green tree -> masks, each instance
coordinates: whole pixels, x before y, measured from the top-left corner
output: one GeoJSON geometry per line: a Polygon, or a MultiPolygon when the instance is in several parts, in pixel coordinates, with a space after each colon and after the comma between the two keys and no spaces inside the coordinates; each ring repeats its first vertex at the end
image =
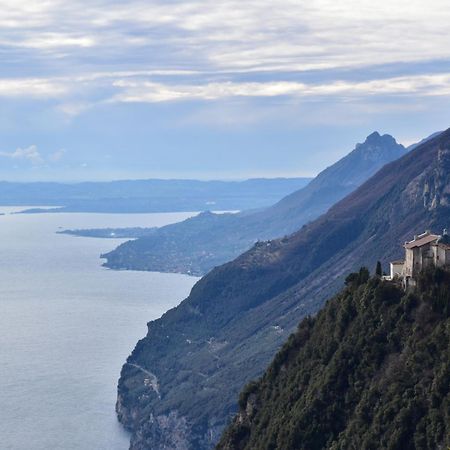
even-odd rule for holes
{"type": "Polygon", "coordinates": [[[248,385],[241,396],[239,414],[224,434],[216,450],[336,450],[359,449],[421,450],[450,449],[450,272],[431,267],[417,276],[417,289],[408,293],[394,283],[383,283],[375,278],[369,279],[369,272],[365,267],[347,277],[347,287],[324,307],[316,316],[305,319],[276,356],[266,373],[258,380],[248,385]],[[364,279],[369,280],[364,284],[357,284],[364,279]]]}
{"type": "Polygon", "coordinates": [[[375,273],[377,277],[381,278],[383,274],[382,266],[380,261],[378,261],[376,267],[376,271],[375,273]]]}
{"type": "Polygon", "coordinates": [[[363,267],[360,268],[359,275],[359,285],[361,285],[367,283],[370,278],[370,273],[368,268],[363,266],[363,267]]]}

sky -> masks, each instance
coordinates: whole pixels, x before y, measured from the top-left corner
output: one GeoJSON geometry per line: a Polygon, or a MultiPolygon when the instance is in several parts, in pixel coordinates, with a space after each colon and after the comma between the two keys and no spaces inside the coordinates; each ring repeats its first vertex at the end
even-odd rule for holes
{"type": "Polygon", "coordinates": [[[0,179],[77,181],[134,178],[176,178],[231,179],[284,176],[313,176],[353,149],[375,130],[393,135],[401,144],[409,145],[436,131],[450,127],[450,5],[447,0],[338,0],[246,0],[159,1],[69,0],[0,0],[0,179]]]}

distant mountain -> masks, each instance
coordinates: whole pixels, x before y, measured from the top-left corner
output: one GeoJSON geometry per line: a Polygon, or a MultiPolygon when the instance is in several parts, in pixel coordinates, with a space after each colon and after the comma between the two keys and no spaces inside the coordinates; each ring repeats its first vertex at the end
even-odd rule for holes
{"type": "Polygon", "coordinates": [[[363,265],[374,268],[377,260],[381,260],[387,269],[387,261],[402,257],[402,243],[424,229],[441,230],[450,224],[450,129],[383,168],[369,180],[319,218],[291,236],[267,242],[261,242],[235,260],[213,270],[196,284],[188,298],[158,320],[149,323],[147,336],[139,342],[123,367],[119,381],[117,411],[119,419],[132,433],[131,449],[209,449],[216,443],[223,429],[237,409],[238,393],[247,382],[260,376],[280,347],[305,316],[316,313],[327,298],[341,288],[345,274],[363,265]]]}
{"type": "Polygon", "coordinates": [[[396,449],[400,450],[445,449],[450,448],[450,272],[430,270],[421,277],[417,292],[407,295],[397,285],[374,278],[365,283],[351,284],[335,298],[313,319],[305,319],[283,347],[260,380],[252,383],[241,393],[239,413],[222,438],[217,450],[299,450],[396,449]]]}
{"type": "MultiPolygon", "coordinates": [[[[185,180],[130,180],[105,182],[65,183],[22,183],[0,182],[0,205],[24,206],[59,206],[51,212],[93,212],[116,213],[172,212],[191,211],[202,211],[206,209],[223,210],[237,210],[266,207],[307,184],[310,178],[275,178],[273,179],[252,179],[244,181],[207,181],[185,180]]],[[[29,212],[40,212],[34,209],[29,212]]]]}
{"type": "Polygon", "coordinates": [[[335,203],[354,190],[386,164],[405,154],[405,148],[396,142],[393,137],[375,132],[368,137],[363,144],[357,144],[356,148],[344,158],[322,172],[305,187],[286,197],[273,206],[261,211],[222,215],[218,216],[211,213],[205,213],[181,223],[165,226],[147,236],[123,244],[115,250],[102,256],[107,259],[105,266],[117,269],[148,270],[170,272],[179,272],[197,275],[203,275],[214,267],[231,260],[250,248],[256,241],[270,239],[293,233],[306,223],[313,220],[325,212],[335,203]]]}
{"type": "Polygon", "coordinates": [[[415,143],[407,147],[407,150],[410,151],[414,150],[414,149],[420,145],[421,145],[438,136],[442,133],[442,131],[438,131],[433,133],[427,137],[423,139],[417,143],[415,143]]]}

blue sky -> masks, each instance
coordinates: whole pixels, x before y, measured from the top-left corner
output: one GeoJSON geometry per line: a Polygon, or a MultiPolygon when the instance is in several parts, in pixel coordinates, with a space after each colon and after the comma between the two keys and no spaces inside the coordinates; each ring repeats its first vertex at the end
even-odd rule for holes
{"type": "Polygon", "coordinates": [[[450,51],[449,40],[450,6],[447,0],[378,0],[318,0],[307,2],[289,0],[143,1],[69,0],[0,0],[0,178],[12,180],[71,180],[156,177],[204,178],[241,178],[261,176],[310,176],[336,161],[374,130],[391,134],[406,145],[450,126],[450,51]]]}

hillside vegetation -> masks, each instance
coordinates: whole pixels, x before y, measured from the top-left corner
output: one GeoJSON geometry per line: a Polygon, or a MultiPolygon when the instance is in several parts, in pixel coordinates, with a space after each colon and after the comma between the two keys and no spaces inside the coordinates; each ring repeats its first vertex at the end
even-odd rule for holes
{"type": "Polygon", "coordinates": [[[249,384],[239,398],[240,411],[218,445],[217,450],[351,450],[377,450],[381,449],[402,450],[433,450],[450,448],[450,273],[439,270],[430,270],[421,276],[417,293],[407,295],[397,286],[374,278],[365,283],[354,282],[328,303],[316,318],[306,318],[277,355],[260,381],[249,384]]]}
{"type": "Polygon", "coordinates": [[[117,410],[120,421],[133,432],[131,443],[133,450],[152,449],[209,449],[217,443],[223,429],[237,410],[237,398],[244,385],[262,374],[274,356],[303,318],[317,312],[329,298],[341,289],[346,275],[360,266],[374,267],[379,259],[387,269],[387,261],[403,257],[402,244],[414,235],[426,229],[439,231],[448,226],[450,217],[450,129],[380,170],[376,175],[318,219],[291,236],[267,242],[261,242],[235,260],[213,270],[196,284],[188,298],[160,319],[149,324],[147,336],[139,342],[122,370],[118,388],[117,410]],[[158,380],[158,394],[148,384],[146,373],[139,367],[153,373],[158,380]]]}

